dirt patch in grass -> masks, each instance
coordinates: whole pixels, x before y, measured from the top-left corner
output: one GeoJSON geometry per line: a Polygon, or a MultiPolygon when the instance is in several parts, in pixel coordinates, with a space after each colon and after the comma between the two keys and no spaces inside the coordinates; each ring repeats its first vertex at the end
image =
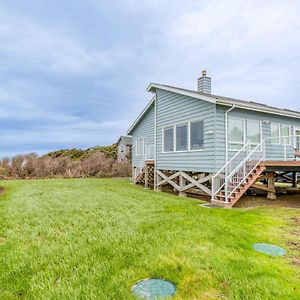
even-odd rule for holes
{"type": "Polygon", "coordinates": [[[4,194],[4,188],[0,187],[0,196],[4,194]]]}
{"type": "Polygon", "coordinates": [[[266,195],[262,194],[255,196],[245,196],[240,199],[236,204],[235,207],[251,207],[266,206],[279,207],[296,208],[300,209],[300,190],[284,190],[286,191],[278,192],[277,195],[277,199],[275,200],[271,200],[266,198],[266,195]]]}

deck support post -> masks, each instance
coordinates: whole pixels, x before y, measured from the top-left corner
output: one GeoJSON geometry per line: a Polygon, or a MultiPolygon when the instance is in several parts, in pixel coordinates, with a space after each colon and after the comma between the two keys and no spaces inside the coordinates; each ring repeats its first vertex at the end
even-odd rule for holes
{"type": "Polygon", "coordinates": [[[275,183],[275,174],[273,171],[268,178],[268,188],[273,190],[274,191],[269,191],[267,197],[268,199],[272,200],[276,200],[277,196],[276,198],[275,183]]]}
{"type": "MultiPolygon", "coordinates": [[[[185,187],[184,186],[186,185],[186,180],[182,175],[181,173],[179,176],[179,185],[181,189],[185,187]]],[[[180,190],[178,195],[182,197],[186,197],[186,192],[182,190],[180,190]]]]}
{"type": "Polygon", "coordinates": [[[147,188],[149,187],[149,165],[148,167],[147,163],[145,163],[145,182],[144,187],[147,188]]]}
{"type": "Polygon", "coordinates": [[[155,171],[155,176],[156,180],[155,181],[155,185],[154,190],[157,192],[162,192],[162,185],[159,185],[160,181],[160,177],[158,173],[156,172],[155,171]]]}
{"type": "Polygon", "coordinates": [[[297,179],[298,175],[297,177],[297,172],[293,171],[292,174],[293,175],[292,180],[292,186],[293,188],[297,188],[297,184],[298,180],[297,181],[298,177],[297,179]]]}

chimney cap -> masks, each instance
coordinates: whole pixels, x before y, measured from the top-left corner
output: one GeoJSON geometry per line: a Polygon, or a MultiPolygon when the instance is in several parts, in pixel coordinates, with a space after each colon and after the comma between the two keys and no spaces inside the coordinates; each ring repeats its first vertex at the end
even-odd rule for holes
{"type": "Polygon", "coordinates": [[[202,70],[202,77],[206,77],[206,70],[202,70]]]}

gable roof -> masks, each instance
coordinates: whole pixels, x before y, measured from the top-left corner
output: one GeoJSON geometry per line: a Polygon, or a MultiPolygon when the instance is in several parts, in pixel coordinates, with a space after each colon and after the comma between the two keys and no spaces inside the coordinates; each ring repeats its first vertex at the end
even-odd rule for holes
{"type": "Polygon", "coordinates": [[[180,88],[161,84],[151,83],[148,88],[148,91],[155,92],[156,89],[160,89],[184,95],[220,105],[231,106],[235,105],[235,107],[250,110],[280,115],[296,118],[300,118],[300,112],[287,109],[284,109],[275,107],[252,101],[248,101],[232,98],[217,95],[209,94],[204,93],[187,89],[180,88]]]}
{"type": "Polygon", "coordinates": [[[153,97],[141,113],[134,122],[128,130],[126,134],[131,135],[132,133],[132,132],[138,124],[142,118],[150,109],[154,103],[155,101],[155,97],[153,97]]]}
{"type": "MultiPolygon", "coordinates": [[[[300,119],[300,112],[287,109],[279,108],[267,105],[253,101],[248,101],[232,98],[211,94],[204,93],[192,90],[177,87],[155,83],[151,83],[147,89],[150,92],[154,92],[159,89],[183,95],[205,101],[215,104],[245,109],[248,110],[278,115],[300,119]]],[[[126,134],[131,134],[133,130],[148,111],[152,106],[155,100],[155,97],[153,97],[146,107],[138,117],[132,125],[126,134]]]]}
{"type": "Polygon", "coordinates": [[[119,138],[117,143],[118,145],[121,139],[125,144],[125,145],[129,146],[132,145],[132,137],[130,136],[120,136],[120,138],[119,138]]]}

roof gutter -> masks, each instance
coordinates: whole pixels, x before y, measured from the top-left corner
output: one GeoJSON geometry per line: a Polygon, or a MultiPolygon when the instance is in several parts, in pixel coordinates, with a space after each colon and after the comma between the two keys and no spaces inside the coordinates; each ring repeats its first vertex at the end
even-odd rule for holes
{"type": "Polygon", "coordinates": [[[287,110],[285,111],[281,110],[279,111],[275,109],[271,109],[267,107],[261,108],[256,108],[250,105],[247,105],[239,104],[231,102],[227,102],[217,101],[217,104],[220,105],[227,106],[231,106],[235,105],[235,108],[239,108],[254,111],[278,115],[288,117],[299,119],[300,119],[300,113],[294,112],[296,113],[290,112],[287,110]]]}

